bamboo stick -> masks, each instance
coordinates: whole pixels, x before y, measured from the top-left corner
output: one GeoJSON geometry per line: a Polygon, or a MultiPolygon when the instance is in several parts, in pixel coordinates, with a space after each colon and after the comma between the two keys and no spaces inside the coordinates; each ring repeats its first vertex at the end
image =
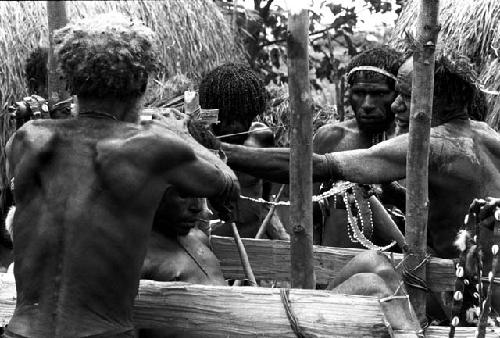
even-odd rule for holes
{"type": "Polygon", "coordinates": [[[63,80],[61,80],[57,70],[57,62],[54,53],[54,42],[53,35],[54,31],[65,26],[67,24],[66,9],[66,1],[47,1],[48,24],[49,34],[49,43],[48,66],[47,65],[48,73],[47,85],[49,112],[55,103],[67,99],[69,96],[65,89],[65,84],[63,80]]]}
{"type": "Polygon", "coordinates": [[[231,221],[231,228],[232,226],[234,240],[237,246],[239,255],[243,269],[244,269],[246,278],[249,280],[251,286],[258,286],[250,264],[249,259],[242,241],[235,223],[231,221]]]}
{"type": "Polygon", "coordinates": [[[299,13],[290,13],[288,20],[289,33],[287,39],[289,63],[289,91],[291,115],[290,186],[291,203],[290,212],[290,221],[292,229],[291,244],[291,274],[292,288],[315,288],[315,282],[313,252],[312,188],[312,117],[311,100],[309,84],[309,63],[308,50],[309,42],[308,38],[309,14],[307,10],[303,10],[299,13]]]}
{"type": "MultiPolygon", "coordinates": [[[[426,257],[427,241],[428,195],[428,175],[430,128],[432,110],[434,79],[434,53],[439,29],[438,22],[439,0],[421,0],[420,14],[417,32],[417,45],[414,52],[413,62],[412,97],[411,103],[409,137],[409,147],[407,155],[406,180],[407,187],[406,204],[406,242],[410,248],[406,255],[406,268],[424,281],[426,277],[426,269],[418,267],[426,257]]],[[[407,289],[418,318],[424,323],[426,319],[426,291],[407,285],[407,289]]]]}
{"type": "MultiPolygon", "coordinates": [[[[267,226],[273,215],[276,208],[276,205],[272,205],[269,210],[260,227],[255,237],[255,239],[262,239],[266,231],[267,226]]],[[[279,199],[284,189],[285,185],[281,185],[281,186],[274,200],[275,202],[279,201],[279,199]]]]}
{"type": "Polygon", "coordinates": [[[406,245],[404,236],[399,229],[389,214],[381,203],[376,196],[372,195],[369,199],[370,204],[373,215],[373,219],[378,220],[377,224],[378,230],[383,233],[383,237],[391,240],[395,240],[402,251],[406,251],[407,245],[406,245]]]}

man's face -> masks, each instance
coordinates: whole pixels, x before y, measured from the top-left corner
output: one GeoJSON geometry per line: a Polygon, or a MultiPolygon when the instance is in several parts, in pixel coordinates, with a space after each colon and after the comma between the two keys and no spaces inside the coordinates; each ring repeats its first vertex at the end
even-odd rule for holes
{"type": "Polygon", "coordinates": [[[409,129],[410,110],[412,82],[413,62],[411,57],[402,65],[398,71],[398,79],[396,85],[396,91],[399,93],[391,107],[391,109],[395,116],[396,126],[396,134],[400,134],[407,133],[409,129]]]}
{"type": "Polygon", "coordinates": [[[351,86],[350,93],[351,104],[354,111],[356,120],[360,129],[364,131],[375,133],[382,132],[386,130],[394,120],[394,116],[391,111],[390,107],[396,96],[395,90],[391,89],[389,83],[390,79],[381,74],[375,74],[369,71],[361,71],[356,74],[356,78],[351,86]],[[368,72],[371,76],[366,76],[368,72]]]}
{"type": "Polygon", "coordinates": [[[162,226],[169,226],[169,232],[174,232],[178,235],[186,235],[195,225],[195,223],[201,219],[208,219],[211,213],[208,209],[205,199],[186,197],[181,196],[175,188],[170,188],[164,195],[159,209],[162,221],[162,226]]]}
{"type": "MultiPolygon", "coordinates": [[[[234,134],[242,133],[248,131],[253,120],[235,119],[230,116],[225,118],[220,118],[219,116],[220,122],[217,124],[213,125],[213,130],[215,135],[219,136],[223,135],[234,134]]],[[[243,134],[241,135],[236,135],[224,138],[223,141],[229,143],[238,144],[242,144],[246,139],[248,135],[243,134]]]]}

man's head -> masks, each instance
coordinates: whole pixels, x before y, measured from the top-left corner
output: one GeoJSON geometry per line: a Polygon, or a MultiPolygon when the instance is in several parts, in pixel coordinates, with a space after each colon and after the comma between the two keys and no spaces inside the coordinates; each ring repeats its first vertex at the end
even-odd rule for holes
{"type": "MultiPolygon", "coordinates": [[[[444,56],[437,58],[435,64],[432,126],[436,126],[440,124],[448,122],[455,119],[464,119],[468,118],[469,110],[477,93],[477,89],[472,82],[476,76],[470,64],[465,60],[461,59],[451,60],[444,56]]],[[[409,58],[404,63],[399,70],[396,88],[398,92],[398,96],[391,108],[396,116],[396,121],[398,128],[397,134],[400,134],[408,131],[410,112],[413,69],[413,58],[409,58]]]]}
{"type": "Polygon", "coordinates": [[[205,199],[188,197],[181,196],[177,190],[172,186],[165,191],[154,218],[153,225],[153,229],[169,237],[174,237],[178,235],[182,236],[188,234],[191,229],[195,226],[197,222],[201,220],[208,221],[212,215],[211,211],[209,210],[205,199]]]}
{"type": "Polygon", "coordinates": [[[390,107],[396,96],[395,86],[397,71],[403,62],[403,58],[401,54],[390,48],[386,47],[381,47],[368,50],[354,57],[347,67],[347,80],[350,87],[349,92],[349,97],[359,128],[364,131],[372,133],[379,133],[385,131],[392,124],[394,117],[391,111],[390,107]]]}
{"type": "MultiPolygon", "coordinates": [[[[219,117],[220,123],[214,126],[214,131],[217,136],[243,132],[248,130],[254,118],[265,111],[267,94],[263,82],[258,76],[250,67],[244,65],[231,63],[217,67],[206,75],[201,82],[199,89],[200,104],[202,108],[209,109],[219,109],[219,117]]],[[[243,143],[246,137],[244,134],[243,136],[231,138],[226,138],[225,141],[232,143],[243,143]]]]}
{"type": "Polygon", "coordinates": [[[142,97],[146,89],[149,74],[156,69],[157,61],[155,50],[155,34],[141,23],[117,13],[108,13],[82,19],[55,32],[56,53],[58,58],[60,69],[65,77],[71,93],[81,98],[133,99],[142,97]]]}
{"type": "Polygon", "coordinates": [[[28,84],[28,90],[30,95],[36,94],[42,97],[47,98],[47,72],[48,52],[48,48],[38,47],[30,53],[27,60],[25,69],[26,77],[28,84]]]}

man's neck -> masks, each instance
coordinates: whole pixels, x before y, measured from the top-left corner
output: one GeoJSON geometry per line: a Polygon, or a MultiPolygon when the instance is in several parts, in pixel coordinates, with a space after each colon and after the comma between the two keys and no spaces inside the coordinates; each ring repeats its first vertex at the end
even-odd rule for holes
{"type": "Polygon", "coordinates": [[[138,112],[141,106],[142,101],[140,97],[138,98],[130,98],[126,99],[120,98],[77,98],[77,108],[78,114],[91,113],[96,115],[100,114],[116,118],[118,120],[126,122],[136,123],[138,120],[138,112]]]}
{"type": "Polygon", "coordinates": [[[441,111],[436,114],[433,111],[431,126],[437,126],[445,123],[469,121],[469,116],[465,108],[450,108],[441,111]]]}
{"type": "Polygon", "coordinates": [[[371,146],[391,138],[395,133],[395,124],[396,123],[392,122],[385,129],[379,130],[364,130],[358,127],[360,132],[360,134],[366,142],[371,142],[371,146]]]}

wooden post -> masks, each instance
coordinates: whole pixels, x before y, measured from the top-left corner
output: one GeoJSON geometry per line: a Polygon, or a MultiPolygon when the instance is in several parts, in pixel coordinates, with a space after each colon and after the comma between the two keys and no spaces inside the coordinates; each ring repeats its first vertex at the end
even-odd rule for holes
{"type": "Polygon", "coordinates": [[[67,24],[66,7],[66,1],[47,1],[48,24],[49,36],[48,72],[48,79],[47,81],[49,112],[55,103],[67,99],[69,96],[65,89],[65,83],[59,77],[57,70],[57,62],[54,53],[54,45],[53,32],[58,29],[63,27],[67,24]]]}
{"type": "Polygon", "coordinates": [[[311,100],[309,84],[308,35],[309,19],[307,10],[301,10],[300,13],[290,13],[288,21],[288,34],[287,41],[289,62],[288,66],[289,72],[289,93],[291,113],[290,189],[291,201],[290,223],[292,227],[291,246],[291,279],[293,288],[315,288],[315,282],[313,252],[312,189],[312,119],[311,100]]]}
{"type": "MultiPolygon", "coordinates": [[[[421,0],[420,15],[418,20],[417,37],[417,44],[413,57],[413,72],[409,135],[409,147],[407,155],[406,182],[407,186],[406,205],[406,242],[410,248],[406,255],[407,269],[424,280],[426,279],[426,264],[421,264],[426,257],[427,241],[428,201],[428,174],[430,129],[433,97],[434,79],[434,54],[438,31],[439,0],[421,0]]],[[[409,286],[407,288],[414,308],[421,322],[425,322],[426,308],[426,292],[420,289],[409,286]]]]}

